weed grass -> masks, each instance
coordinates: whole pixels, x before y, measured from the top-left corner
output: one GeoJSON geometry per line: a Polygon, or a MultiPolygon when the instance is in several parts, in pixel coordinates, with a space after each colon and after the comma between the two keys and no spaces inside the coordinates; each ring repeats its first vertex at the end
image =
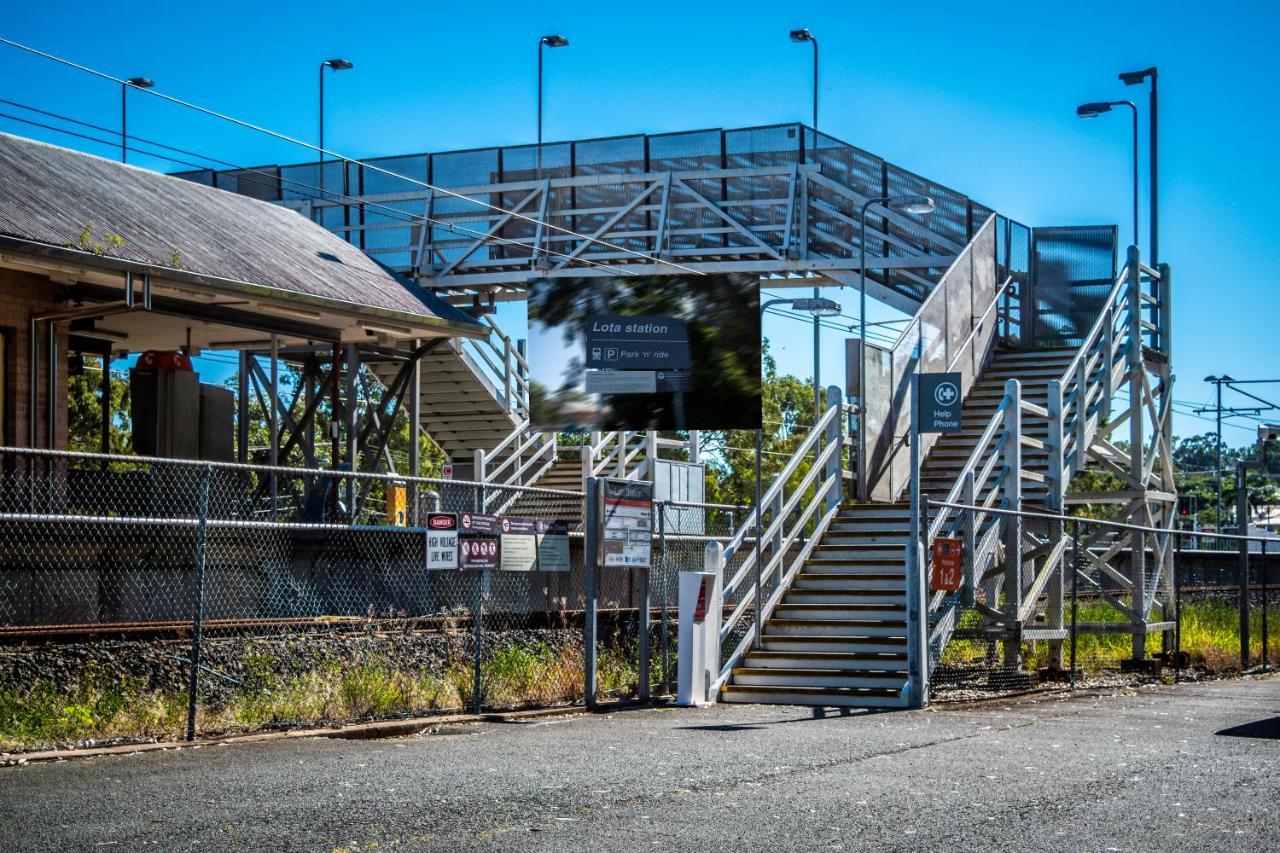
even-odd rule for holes
{"type": "MultiPolygon", "coordinates": [[[[270,655],[256,649],[243,655],[240,686],[228,694],[202,699],[197,721],[203,734],[374,719],[461,709],[472,702],[473,670],[470,660],[456,660],[439,671],[425,672],[405,666],[389,654],[355,663],[327,657],[301,673],[277,674],[270,655]]],[[[0,690],[0,751],[48,748],[55,745],[118,740],[175,739],[184,734],[188,699],[186,690],[176,686],[160,688],[95,667],[86,667],[71,684],[57,685],[50,679],[0,690]]],[[[488,707],[507,708],[581,701],[583,694],[583,650],[579,644],[552,645],[534,642],[506,644],[487,654],[482,664],[483,704],[488,707]]],[[[601,691],[629,690],[638,680],[631,654],[604,647],[598,660],[601,691]]]]}

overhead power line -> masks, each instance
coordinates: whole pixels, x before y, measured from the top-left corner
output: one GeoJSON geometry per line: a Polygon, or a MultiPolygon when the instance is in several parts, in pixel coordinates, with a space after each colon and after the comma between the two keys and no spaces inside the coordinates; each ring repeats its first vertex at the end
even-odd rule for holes
{"type": "MultiPolygon", "coordinates": [[[[250,183],[266,186],[282,183],[314,192],[310,194],[294,189],[303,199],[318,200],[327,197],[343,199],[363,207],[386,211],[386,215],[407,223],[435,225],[501,245],[509,245],[520,248],[530,248],[518,240],[494,236],[466,226],[404,211],[390,206],[323,189],[317,186],[295,179],[279,177],[256,168],[242,166],[211,155],[175,147],[157,141],[144,139],[135,135],[129,137],[135,141],[184,154],[228,167],[242,173],[259,176],[265,180],[237,177],[250,183]]],[[[0,117],[113,147],[120,147],[121,143],[70,130],[8,113],[0,113],[0,117]]],[[[118,136],[120,132],[62,114],[37,108],[6,99],[0,101],[47,116],[118,136]]],[[[209,170],[207,163],[192,162],[125,143],[122,145],[128,150],[180,165],[202,170],[209,170]]],[[[574,262],[632,276],[636,273],[568,254],[554,249],[546,248],[540,251],[574,262]]]]}
{"type": "MultiPolygon", "coordinates": [[[[236,125],[344,162],[358,164],[367,169],[466,202],[601,246],[641,258],[650,263],[659,263],[687,273],[703,275],[700,271],[560,226],[424,181],[403,175],[368,162],[348,157],[340,153],[316,146],[270,129],[161,92],[152,87],[135,90],[177,105],[236,125]]],[[[0,36],[0,43],[121,85],[128,85],[126,80],[0,36]]]]}

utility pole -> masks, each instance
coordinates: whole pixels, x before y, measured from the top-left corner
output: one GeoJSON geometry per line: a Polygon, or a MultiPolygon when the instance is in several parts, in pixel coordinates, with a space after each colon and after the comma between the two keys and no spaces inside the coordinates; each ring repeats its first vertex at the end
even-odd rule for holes
{"type": "Polygon", "coordinates": [[[1266,400],[1233,386],[1239,384],[1250,384],[1267,383],[1280,380],[1236,380],[1226,374],[1219,376],[1208,375],[1204,380],[1214,384],[1216,389],[1216,404],[1212,407],[1203,407],[1195,410],[1195,415],[1214,411],[1216,418],[1215,469],[1216,489],[1215,512],[1215,533],[1222,534],[1223,473],[1222,460],[1222,420],[1224,415],[1243,414],[1260,415],[1264,408],[1260,407],[1246,407],[1232,408],[1223,406],[1222,393],[1224,385],[1233,390],[1260,403],[1265,404],[1265,411],[1280,408],[1266,400]]]}

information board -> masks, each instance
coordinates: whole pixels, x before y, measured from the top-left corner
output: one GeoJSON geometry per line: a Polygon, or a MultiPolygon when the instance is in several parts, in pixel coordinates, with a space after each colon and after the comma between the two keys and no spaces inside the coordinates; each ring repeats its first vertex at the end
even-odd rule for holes
{"type": "Polygon", "coordinates": [[[653,503],[653,483],[613,479],[600,480],[602,508],[601,513],[601,538],[603,554],[602,564],[607,567],[647,568],[651,566],[653,503]]]}
{"type": "Polygon", "coordinates": [[[427,570],[455,570],[459,568],[458,538],[458,519],[455,513],[429,513],[426,518],[427,542],[427,570]]]}
{"type": "Polygon", "coordinates": [[[506,571],[530,571],[534,569],[537,561],[537,525],[534,519],[519,517],[503,517],[499,519],[500,535],[500,569],[506,571]]]}
{"type": "Polygon", "coordinates": [[[569,572],[571,568],[568,526],[564,521],[545,519],[537,519],[537,570],[544,572],[569,572]]]}

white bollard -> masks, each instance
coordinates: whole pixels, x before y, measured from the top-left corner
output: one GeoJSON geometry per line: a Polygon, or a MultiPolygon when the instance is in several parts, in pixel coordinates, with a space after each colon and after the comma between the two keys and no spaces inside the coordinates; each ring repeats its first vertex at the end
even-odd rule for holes
{"type": "Polygon", "coordinates": [[[679,579],[678,609],[679,613],[677,683],[677,704],[685,707],[711,704],[716,700],[711,687],[718,677],[720,666],[720,646],[719,637],[722,615],[721,592],[721,576],[724,563],[723,546],[715,542],[709,542],[704,553],[704,562],[708,570],[703,572],[681,572],[679,579]]]}

